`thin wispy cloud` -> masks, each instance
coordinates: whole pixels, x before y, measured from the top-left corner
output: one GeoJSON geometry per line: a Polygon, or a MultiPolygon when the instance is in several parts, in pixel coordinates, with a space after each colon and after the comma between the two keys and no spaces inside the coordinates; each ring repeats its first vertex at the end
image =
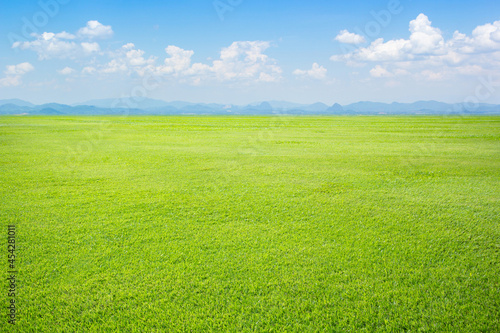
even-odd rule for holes
{"type": "Polygon", "coordinates": [[[305,70],[297,69],[292,73],[297,76],[308,77],[321,80],[326,78],[327,70],[325,67],[321,66],[317,63],[313,63],[312,68],[308,70],[305,70]]]}
{"type": "Polygon", "coordinates": [[[32,71],[35,69],[33,65],[27,62],[26,62],[15,65],[10,65],[6,66],[6,70],[4,72],[5,76],[2,78],[0,78],[0,86],[6,87],[11,86],[17,86],[21,85],[22,81],[22,77],[27,73],[32,71]]]}

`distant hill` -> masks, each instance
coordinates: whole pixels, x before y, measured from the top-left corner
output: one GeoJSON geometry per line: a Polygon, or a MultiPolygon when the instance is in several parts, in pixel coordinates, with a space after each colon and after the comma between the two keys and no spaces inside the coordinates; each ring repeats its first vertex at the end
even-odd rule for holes
{"type": "Polygon", "coordinates": [[[412,103],[385,103],[364,101],[346,105],[334,104],[330,106],[323,103],[316,103],[307,105],[283,101],[263,101],[246,105],[228,105],[213,103],[194,103],[182,101],[167,102],[160,100],[146,98],[137,103],[131,100],[108,99],[94,100],[72,105],[53,103],[37,105],[18,99],[10,99],[0,100],[0,115],[19,115],[23,114],[34,115],[191,115],[195,114],[206,115],[224,115],[228,114],[241,115],[272,115],[280,114],[303,115],[360,115],[399,114],[403,115],[434,114],[500,114],[500,105],[488,104],[477,104],[472,107],[464,104],[451,104],[435,101],[419,101],[412,103]]]}
{"type": "Polygon", "coordinates": [[[327,111],[328,113],[337,114],[342,114],[344,113],[344,109],[340,104],[336,103],[335,104],[328,108],[327,111]]]}
{"type": "Polygon", "coordinates": [[[12,104],[18,106],[31,107],[35,106],[35,105],[29,102],[23,100],[17,99],[3,99],[5,100],[0,100],[0,106],[8,104],[12,104]]]}
{"type": "Polygon", "coordinates": [[[36,115],[63,115],[64,113],[52,108],[47,107],[36,111],[33,111],[29,114],[36,115]]]}
{"type": "Polygon", "coordinates": [[[299,109],[304,107],[308,105],[304,104],[302,104],[284,101],[269,101],[268,103],[275,109],[284,110],[299,109]]]}
{"type": "Polygon", "coordinates": [[[91,100],[81,103],[72,104],[75,106],[83,106],[81,105],[93,106],[101,108],[119,108],[130,107],[139,109],[156,108],[162,107],[169,106],[169,103],[164,101],[155,99],[147,98],[138,99],[130,98],[124,98],[120,99],[118,98],[112,99],[105,99],[91,100]]]}
{"type": "Polygon", "coordinates": [[[500,114],[500,105],[486,104],[480,104],[476,105],[472,108],[468,105],[459,103],[451,104],[434,101],[418,101],[413,103],[397,103],[395,102],[390,104],[369,102],[360,102],[342,106],[345,111],[357,114],[458,114],[470,114],[468,113],[477,114],[500,114]]]}
{"type": "Polygon", "coordinates": [[[25,106],[21,106],[10,103],[7,104],[1,105],[0,106],[0,114],[9,115],[26,113],[32,110],[32,108],[30,107],[25,106]]]}
{"type": "Polygon", "coordinates": [[[327,105],[323,103],[316,103],[309,105],[302,108],[297,108],[299,109],[303,109],[304,111],[317,112],[323,112],[327,110],[329,108],[328,105],[327,105]]]}

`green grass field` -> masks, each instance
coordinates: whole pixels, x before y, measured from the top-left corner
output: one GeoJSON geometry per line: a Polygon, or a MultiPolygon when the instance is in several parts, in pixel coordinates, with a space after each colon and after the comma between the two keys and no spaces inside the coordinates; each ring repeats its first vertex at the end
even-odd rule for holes
{"type": "MultiPolygon", "coordinates": [[[[223,331],[316,332],[500,332],[500,117],[414,117],[0,117],[0,175],[2,239],[7,240],[7,225],[16,224],[16,320],[16,326],[7,324],[7,281],[1,291],[2,332],[219,332],[223,331]]],[[[8,276],[7,245],[2,246],[2,276],[8,276]]]]}

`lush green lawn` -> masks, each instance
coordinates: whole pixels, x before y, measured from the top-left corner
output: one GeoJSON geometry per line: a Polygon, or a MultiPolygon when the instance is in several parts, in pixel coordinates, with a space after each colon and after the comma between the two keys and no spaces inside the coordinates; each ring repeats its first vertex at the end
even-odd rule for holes
{"type": "MultiPolygon", "coordinates": [[[[500,332],[500,117],[110,117],[0,117],[0,175],[2,239],[7,239],[7,224],[17,226],[17,332],[167,332],[182,331],[413,332],[500,332]]],[[[1,291],[2,331],[16,331],[7,321],[7,282],[1,291]]],[[[3,276],[7,276],[7,247],[1,255],[3,276]]]]}

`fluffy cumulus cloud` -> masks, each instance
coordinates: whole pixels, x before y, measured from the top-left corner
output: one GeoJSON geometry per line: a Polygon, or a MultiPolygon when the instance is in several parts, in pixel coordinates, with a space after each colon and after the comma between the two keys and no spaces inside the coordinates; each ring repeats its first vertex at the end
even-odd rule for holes
{"type": "MultiPolygon", "coordinates": [[[[264,52],[270,46],[269,42],[257,41],[239,41],[221,49],[220,57],[210,63],[193,62],[192,57],[196,53],[192,50],[187,50],[171,44],[165,48],[166,56],[162,62],[158,63],[158,58],[153,56],[146,57],[144,51],[136,48],[133,43],[127,43],[117,50],[106,54],[111,58],[104,64],[94,64],[84,67],[80,73],[87,75],[99,74],[103,75],[120,74],[145,76],[146,74],[159,76],[169,79],[174,79],[185,83],[198,84],[208,81],[239,81],[272,82],[280,80],[282,71],[274,59],[269,58],[264,52]]],[[[321,68],[312,68],[319,73],[312,73],[317,76],[325,69],[321,68]]]]}
{"type": "Polygon", "coordinates": [[[444,48],[444,40],[442,36],[442,33],[438,28],[432,27],[431,22],[426,15],[420,14],[416,19],[410,22],[410,29],[411,34],[408,42],[401,44],[404,53],[416,55],[436,55],[443,54],[446,52],[444,48]]]}
{"type": "Polygon", "coordinates": [[[106,26],[95,20],[90,20],[92,21],[88,21],[86,26],[80,29],[79,30],[77,34],[82,37],[87,38],[93,39],[94,38],[108,38],[112,36],[113,35],[113,31],[111,27],[112,26],[106,26]]]}
{"type": "Polygon", "coordinates": [[[96,21],[89,21],[86,27],[80,29],[76,35],[64,31],[59,33],[45,32],[41,34],[33,34],[34,40],[30,41],[16,41],[11,47],[23,50],[31,50],[36,52],[41,60],[51,59],[55,58],[60,59],[74,59],[83,56],[87,56],[96,54],[100,52],[100,45],[96,42],[90,40],[98,37],[104,37],[112,35],[111,27],[103,25],[96,21]]]}
{"type": "Polygon", "coordinates": [[[352,33],[347,30],[342,30],[334,39],[342,43],[353,44],[358,44],[365,43],[366,41],[364,37],[360,35],[353,33],[352,33]]]}
{"type": "MultiPolygon", "coordinates": [[[[114,34],[111,26],[104,25],[97,21],[87,21],[86,25],[73,34],[65,31],[57,33],[49,32],[44,32],[40,34],[32,34],[33,40],[13,42],[12,48],[33,51],[38,54],[39,60],[58,59],[71,59],[83,66],[79,73],[86,76],[119,74],[143,76],[147,74],[157,75],[189,83],[198,84],[205,81],[234,81],[275,82],[280,80],[282,72],[276,61],[268,56],[265,52],[270,47],[270,43],[266,41],[235,41],[230,45],[221,49],[219,58],[208,63],[192,62],[194,51],[185,49],[171,44],[165,48],[166,56],[160,64],[157,57],[145,55],[145,51],[137,49],[133,43],[128,43],[113,51],[102,50],[100,45],[96,40],[110,37],[114,34]]],[[[306,73],[312,77],[321,78],[326,70],[322,67],[315,64],[311,70],[306,73]]],[[[68,67],[57,71],[63,75],[73,74],[73,68],[68,67]]]]}
{"type": "Polygon", "coordinates": [[[191,61],[194,54],[194,50],[186,50],[174,45],[169,45],[164,49],[167,55],[162,64],[154,66],[152,63],[144,64],[143,72],[147,72],[198,84],[204,81],[240,81],[273,82],[280,80],[282,71],[274,59],[269,58],[264,52],[270,46],[269,42],[257,41],[236,41],[229,46],[221,49],[220,57],[208,64],[191,61]]]}
{"type": "Polygon", "coordinates": [[[191,65],[191,58],[195,52],[191,50],[185,50],[179,47],[172,45],[170,45],[164,49],[168,56],[164,61],[164,65],[158,67],[158,71],[164,74],[172,74],[176,76],[182,75],[186,73],[190,69],[191,65]]]}
{"type": "Polygon", "coordinates": [[[34,70],[34,66],[27,62],[24,62],[19,64],[6,66],[6,70],[4,71],[5,77],[0,79],[0,87],[14,86],[19,86],[22,82],[22,76],[29,72],[34,70]]]}
{"type": "MultiPolygon", "coordinates": [[[[112,27],[104,25],[97,21],[91,20],[74,34],[63,31],[58,33],[46,32],[39,34],[32,34],[33,40],[13,42],[12,48],[33,51],[38,54],[39,60],[58,59],[71,59],[84,67],[79,71],[81,75],[87,76],[94,75],[110,75],[114,74],[143,76],[147,74],[156,75],[189,83],[197,84],[207,81],[234,81],[275,82],[280,80],[282,72],[276,61],[268,56],[265,52],[270,47],[270,43],[266,41],[235,41],[230,45],[221,49],[219,58],[208,63],[192,62],[194,51],[185,49],[171,44],[165,48],[166,56],[162,62],[158,63],[158,58],[153,56],[146,56],[145,51],[139,49],[132,43],[128,43],[113,51],[103,50],[97,40],[111,37],[113,33],[112,27]]],[[[322,67],[315,64],[311,70],[306,73],[312,77],[321,78],[326,70],[322,67]]],[[[57,71],[63,75],[69,75],[75,72],[73,68],[68,67],[57,71]]]]}
{"type": "Polygon", "coordinates": [[[308,70],[304,70],[296,69],[293,73],[294,75],[299,76],[304,76],[312,78],[321,80],[326,78],[327,69],[320,65],[316,63],[313,63],[312,68],[308,70]]]}
{"type": "Polygon", "coordinates": [[[409,39],[390,40],[386,42],[381,38],[374,40],[368,47],[360,48],[353,52],[344,55],[340,57],[332,57],[332,60],[376,61],[393,61],[414,60],[421,56],[437,55],[445,53],[445,44],[440,30],[433,27],[427,16],[420,14],[416,19],[410,22],[410,35],[409,39]]]}
{"type": "Polygon", "coordinates": [[[495,22],[476,27],[473,31],[470,37],[457,31],[454,34],[453,38],[448,42],[448,46],[460,53],[467,54],[500,51],[500,21],[495,21],[495,22]]]}
{"type": "Polygon", "coordinates": [[[266,82],[272,82],[280,80],[282,71],[274,59],[270,58],[263,52],[270,47],[270,43],[263,41],[238,41],[233,43],[228,47],[223,48],[220,53],[220,59],[214,61],[210,69],[219,80],[228,80],[249,79],[266,82]]]}
{"type": "Polygon", "coordinates": [[[406,75],[411,72],[418,78],[430,80],[440,80],[452,77],[456,74],[469,75],[477,75],[485,72],[486,68],[500,71],[500,21],[479,26],[475,28],[470,36],[456,31],[449,40],[445,40],[442,31],[434,26],[426,15],[420,14],[416,19],[411,21],[409,25],[409,39],[397,39],[385,41],[381,38],[375,40],[366,47],[361,47],[345,54],[332,56],[331,60],[358,64],[378,62],[370,71],[370,76],[379,78],[406,75]]]}
{"type": "Polygon", "coordinates": [[[154,70],[154,64],[156,60],[154,57],[144,58],[145,51],[137,49],[133,43],[127,43],[118,50],[112,53],[111,54],[112,59],[104,65],[97,68],[88,66],[83,69],[81,73],[88,74],[92,74],[96,72],[107,74],[118,73],[124,73],[129,74],[136,73],[143,76],[148,71],[150,72],[154,70]]]}

